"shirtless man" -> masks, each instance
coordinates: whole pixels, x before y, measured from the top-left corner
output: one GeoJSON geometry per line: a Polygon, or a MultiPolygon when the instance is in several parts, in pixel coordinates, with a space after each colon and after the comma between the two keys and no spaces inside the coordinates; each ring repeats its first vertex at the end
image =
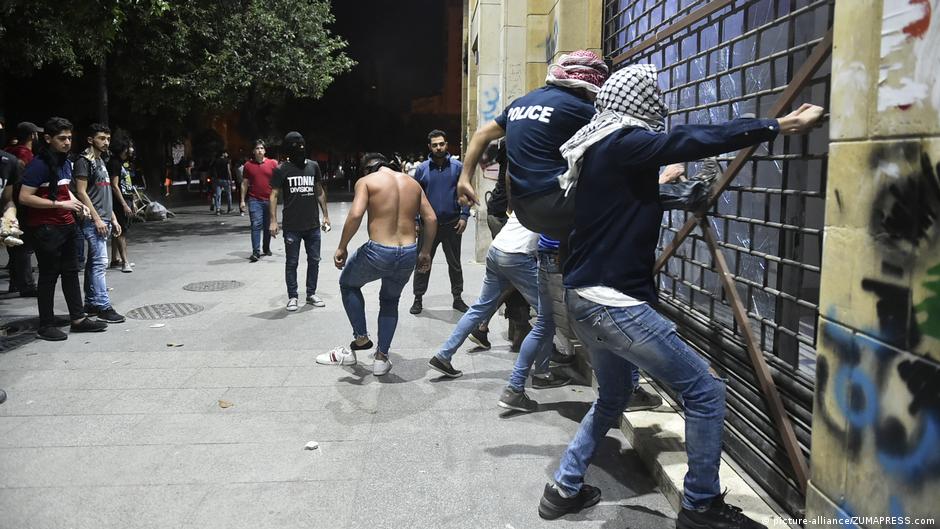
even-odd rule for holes
{"type": "Polygon", "coordinates": [[[363,156],[360,166],[366,176],[360,178],[355,187],[355,195],[342,232],[341,240],[334,256],[334,265],[341,270],[340,283],[342,301],[353,330],[354,338],[349,348],[339,347],[316,358],[317,363],[331,365],[356,365],[356,351],[373,348],[373,344],[368,335],[362,286],[379,279],[383,280],[379,295],[380,307],[378,318],[378,345],[374,354],[373,375],[382,376],[391,369],[388,353],[398,320],[398,306],[401,293],[416,266],[419,273],[430,270],[430,254],[437,228],[436,216],[420,185],[409,175],[392,170],[384,156],[378,153],[368,153],[363,156]],[[369,240],[347,257],[347,246],[360,227],[363,216],[367,211],[369,240]],[[423,221],[424,239],[419,254],[416,242],[415,217],[419,212],[423,221]]]}

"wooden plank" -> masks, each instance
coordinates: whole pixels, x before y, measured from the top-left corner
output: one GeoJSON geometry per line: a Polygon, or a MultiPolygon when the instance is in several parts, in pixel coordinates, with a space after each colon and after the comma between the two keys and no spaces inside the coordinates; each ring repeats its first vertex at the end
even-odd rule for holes
{"type": "MultiPolygon", "coordinates": [[[[770,113],[771,117],[778,117],[786,111],[811,79],[813,75],[822,65],[831,52],[832,44],[832,30],[831,28],[813,50],[810,56],[775,102],[770,113]]],[[[713,188],[705,210],[711,209],[719,197],[731,183],[758,147],[753,146],[741,150],[725,170],[718,184],[713,188]]],[[[654,267],[654,274],[659,272],[700,220],[701,215],[697,215],[692,218],[688,219],[671,243],[664,248],[654,267]]]]}
{"type": "Polygon", "coordinates": [[[734,317],[745,340],[747,350],[773,422],[777,427],[778,432],[792,466],[793,476],[803,494],[806,494],[808,474],[806,462],[799,447],[790,418],[787,414],[765,359],[751,328],[745,307],[735,287],[734,279],[718,246],[718,239],[707,219],[703,218],[699,221],[706,242],[712,255],[715,267],[723,286],[724,292],[729,299],[734,317]]]}

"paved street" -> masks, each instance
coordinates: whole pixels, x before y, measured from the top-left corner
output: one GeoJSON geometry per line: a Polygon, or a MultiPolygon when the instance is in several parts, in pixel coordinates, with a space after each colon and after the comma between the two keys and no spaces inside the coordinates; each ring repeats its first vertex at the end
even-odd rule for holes
{"type": "MultiPolygon", "coordinates": [[[[203,206],[179,208],[173,221],[132,226],[130,252],[137,269],[133,274],[107,273],[115,307],[121,313],[152,304],[192,303],[205,309],[184,317],[154,320],[129,319],[101,334],[73,335],[65,342],[49,343],[13,336],[0,354],[0,385],[10,396],[0,407],[0,529],[131,528],[489,528],[673,528],[675,514],[619,431],[611,431],[586,479],[603,490],[603,503],[583,514],[551,522],[539,520],[536,509],[543,487],[594,395],[589,385],[530,392],[542,405],[538,414],[506,416],[495,405],[516,356],[508,351],[505,320],[494,317],[493,350],[473,353],[469,341],[453,363],[466,374],[461,380],[440,380],[425,363],[450,332],[460,313],[452,311],[443,253],[438,252],[423,315],[410,316],[410,284],[402,296],[399,325],[391,353],[393,369],[386,377],[374,378],[364,354],[356,367],[317,366],[314,355],[350,341],[351,332],[342,307],[332,258],[348,203],[331,203],[334,231],[324,235],[319,292],[328,306],[285,312],[283,239],[272,242],[273,256],[251,265],[247,216],[214,217],[203,206]],[[218,292],[184,291],[189,282],[238,280],[243,286],[218,292]],[[310,440],[320,444],[316,451],[303,449],[310,440]]],[[[484,270],[472,260],[472,229],[463,241],[466,302],[474,301],[484,270]]],[[[3,323],[35,316],[35,299],[0,299],[3,323]]],[[[378,286],[365,288],[370,328],[374,334],[378,286]]],[[[64,301],[57,293],[57,313],[65,314],[64,301]]],[[[367,239],[364,226],[351,248],[367,239]]]]}

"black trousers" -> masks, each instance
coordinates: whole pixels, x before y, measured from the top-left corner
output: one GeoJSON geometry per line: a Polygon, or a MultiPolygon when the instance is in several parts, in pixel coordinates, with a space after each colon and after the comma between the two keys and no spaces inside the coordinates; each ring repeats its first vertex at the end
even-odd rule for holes
{"type": "Polygon", "coordinates": [[[61,275],[62,291],[69,310],[70,319],[74,321],[84,317],[81,288],[79,278],[78,245],[84,242],[75,224],[68,225],[42,225],[32,229],[32,238],[39,268],[38,291],[38,307],[41,327],[54,325],[54,299],[56,282],[61,275]]]}
{"type": "Polygon", "coordinates": [[[27,237],[23,245],[11,247],[7,248],[9,258],[10,272],[10,291],[26,292],[36,289],[36,284],[32,274],[32,248],[27,237]]]}
{"type": "MultiPolygon", "coordinates": [[[[432,262],[439,245],[442,246],[448,267],[452,294],[456,297],[461,295],[463,290],[463,277],[460,259],[462,235],[456,233],[457,220],[438,225],[435,239],[430,252],[432,262]]],[[[427,291],[431,269],[424,273],[419,272],[415,269],[413,285],[415,297],[422,297],[427,291]]],[[[424,239],[423,229],[418,239],[418,246],[419,250],[423,247],[424,239]]]]}

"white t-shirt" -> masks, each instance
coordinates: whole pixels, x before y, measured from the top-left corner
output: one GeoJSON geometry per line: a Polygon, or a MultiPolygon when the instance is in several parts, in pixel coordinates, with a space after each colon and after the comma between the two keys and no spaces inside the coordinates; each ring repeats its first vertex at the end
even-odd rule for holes
{"type": "Polygon", "coordinates": [[[494,239],[491,246],[505,253],[533,254],[537,251],[538,234],[531,231],[522,226],[514,213],[508,217],[508,221],[494,239]]]}
{"type": "Polygon", "coordinates": [[[606,306],[613,307],[630,307],[640,305],[645,303],[645,301],[639,300],[610,287],[602,286],[595,286],[576,289],[578,295],[595,303],[606,306]]]}

